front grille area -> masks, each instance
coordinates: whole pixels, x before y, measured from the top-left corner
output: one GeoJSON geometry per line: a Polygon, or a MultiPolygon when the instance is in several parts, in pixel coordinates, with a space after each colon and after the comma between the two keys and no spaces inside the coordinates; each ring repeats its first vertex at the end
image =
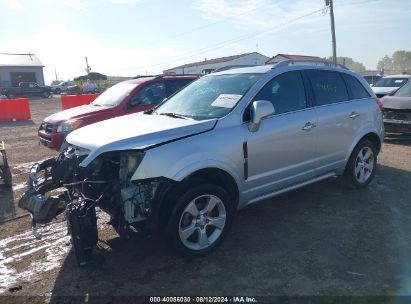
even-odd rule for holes
{"type": "Polygon", "coordinates": [[[407,121],[411,121],[411,109],[409,110],[402,110],[388,109],[384,109],[384,117],[385,119],[398,120],[407,121]]]}
{"type": "Polygon", "coordinates": [[[51,134],[53,129],[53,124],[45,122],[43,122],[40,127],[40,130],[42,130],[47,134],[51,134]]]}

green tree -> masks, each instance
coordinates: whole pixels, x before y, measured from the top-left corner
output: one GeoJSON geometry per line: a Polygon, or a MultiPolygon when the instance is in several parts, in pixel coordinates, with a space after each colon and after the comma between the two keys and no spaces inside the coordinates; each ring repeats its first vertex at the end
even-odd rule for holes
{"type": "Polygon", "coordinates": [[[387,55],[386,55],[378,62],[377,66],[377,69],[380,70],[384,69],[387,70],[387,69],[389,70],[393,69],[393,65],[392,58],[387,55]]]}
{"type": "Polygon", "coordinates": [[[409,51],[399,50],[394,52],[392,56],[390,57],[386,54],[378,63],[377,68],[380,69],[391,70],[401,72],[411,71],[411,52],[409,51]]]}
{"type": "MultiPolygon", "coordinates": [[[[365,72],[366,69],[363,63],[355,61],[352,58],[348,57],[338,57],[337,55],[337,63],[342,64],[353,70],[358,72],[361,73],[365,72]]],[[[332,57],[328,57],[327,60],[332,61],[333,59],[332,57]]]]}

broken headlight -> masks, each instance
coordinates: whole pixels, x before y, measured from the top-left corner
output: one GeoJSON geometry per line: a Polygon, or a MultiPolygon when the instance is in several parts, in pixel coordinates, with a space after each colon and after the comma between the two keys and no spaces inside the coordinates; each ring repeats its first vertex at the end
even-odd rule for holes
{"type": "Polygon", "coordinates": [[[142,160],[144,156],[144,153],[139,151],[131,151],[129,152],[121,153],[120,160],[119,177],[122,184],[127,184],[131,177],[137,169],[142,160]]]}

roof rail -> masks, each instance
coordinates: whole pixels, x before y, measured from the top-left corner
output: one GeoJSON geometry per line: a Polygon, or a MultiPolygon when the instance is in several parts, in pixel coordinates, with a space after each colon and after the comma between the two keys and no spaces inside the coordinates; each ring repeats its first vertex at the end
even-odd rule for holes
{"type": "Polygon", "coordinates": [[[336,64],[336,66],[333,62],[326,60],[283,60],[285,61],[281,61],[272,67],[275,68],[284,67],[292,65],[320,65],[332,67],[337,67],[349,70],[346,66],[340,64],[336,64]]]}

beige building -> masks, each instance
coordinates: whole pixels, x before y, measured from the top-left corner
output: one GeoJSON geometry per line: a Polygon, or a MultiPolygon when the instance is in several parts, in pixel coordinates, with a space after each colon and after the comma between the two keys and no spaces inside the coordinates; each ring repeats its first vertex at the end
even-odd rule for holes
{"type": "Polygon", "coordinates": [[[264,65],[269,58],[268,57],[256,52],[242,54],[212,59],[186,64],[162,71],[166,75],[177,75],[196,74],[194,75],[208,74],[216,70],[221,69],[232,67],[238,67],[251,66],[264,65]]]}

